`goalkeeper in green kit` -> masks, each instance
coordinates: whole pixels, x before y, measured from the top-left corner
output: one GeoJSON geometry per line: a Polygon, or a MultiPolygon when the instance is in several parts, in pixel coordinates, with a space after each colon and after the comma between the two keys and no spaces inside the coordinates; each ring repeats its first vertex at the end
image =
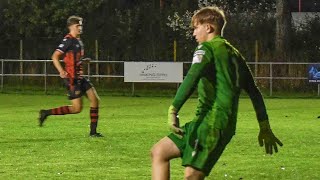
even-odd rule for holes
{"type": "Polygon", "coordinates": [[[185,166],[185,179],[203,179],[208,175],[235,133],[236,127],[239,97],[241,90],[245,90],[248,94],[253,104],[256,113],[260,128],[258,139],[260,146],[264,145],[267,154],[272,154],[273,150],[278,153],[277,145],[283,146],[281,142],[273,133],[270,127],[267,113],[263,98],[242,55],[226,40],[222,36],[223,30],[226,23],[225,16],[222,10],[216,7],[205,7],[196,12],[192,18],[191,24],[194,29],[193,35],[199,44],[194,53],[193,58],[192,65],[187,75],[179,88],[172,104],[169,108],[168,115],[168,122],[172,133],[155,144],[151,151],[152,161],[152,179],[170,179],[170,160],[175,158],[182,157],[182,166],[185,166]],[[197,87],[199,101],[194,119],[182,127],[179,124],[178,112],[197,87]]]}

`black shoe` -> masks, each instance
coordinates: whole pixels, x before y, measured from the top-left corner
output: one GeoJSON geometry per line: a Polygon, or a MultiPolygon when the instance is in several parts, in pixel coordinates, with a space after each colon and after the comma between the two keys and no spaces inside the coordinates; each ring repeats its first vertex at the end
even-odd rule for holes
{"type": "Polygon", "coordinates": [[[38,117],[39,122],[39,126],[42,127],[44,122],[46,119],[48,115],[45,110],[40,110],[39,113],[39,119],[38,117]]]}
{"type": "Polygon", "coordinates": [[[100,133],[90,133],[90,135],[88,136],[93,137],[105,137],[100,133]]]}

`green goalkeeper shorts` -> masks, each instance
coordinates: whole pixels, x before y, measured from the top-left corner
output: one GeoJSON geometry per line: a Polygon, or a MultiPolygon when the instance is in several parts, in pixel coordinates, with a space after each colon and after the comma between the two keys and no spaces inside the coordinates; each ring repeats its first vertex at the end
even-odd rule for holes
{"type": "Polygon", "coordinates": [[[220,157],[226,146],[230,141],[233,135],[234,135],[234,131],[231,131],[215,129],[214,131],[210,130],[213,133],[208,133],[209,129],[207,125],[203,122],[199,121],[192,121],[186,124],[182,128],[185,132],[184,136],[180,139],[176,134],[172,133],[168,136],[176,145],[179,149],[181,153],[182,163],[183,166],[189,166],[194,168],[202,172],[207,176],[208,176],[214,166],[220,157]]]}

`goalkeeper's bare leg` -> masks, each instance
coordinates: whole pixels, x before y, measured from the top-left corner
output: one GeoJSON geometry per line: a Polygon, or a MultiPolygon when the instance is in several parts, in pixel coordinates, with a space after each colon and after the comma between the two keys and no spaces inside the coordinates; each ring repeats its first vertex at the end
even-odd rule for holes
{"type": "Polygon", "coordinates": [[[185,175],[184,175],[186,180],[201,180],[205,179],[205,174],[202,172],[198,170],[193,168],[194,167],[187,166],[185,169],[185,175]]]}
{"type": "MultiPolygon", "coordinates": [[[[181,155],[180,151],[174,142],[169,138],[167,137],[162,138],[157,144],[154,145],[151,151],[152,167],[152,180],[169,180],[170,178],[170,160],[176,158],[180,157],[181,155]]],[[[205,178],[205,174],[202,172],[193,168],[194,167],[187,166],[185,169],[185,179],[188,180],[202,180],[205,178]]]]}
{"type": "Polygon", "coordinates": [[[181,156],[180,150],[178,148],[170,138],[166,137],[164,137],[164,138],[154,145],[151,151],[152,167],[152,180],[169,180],[170,178],[170,160],[181,156]]]}

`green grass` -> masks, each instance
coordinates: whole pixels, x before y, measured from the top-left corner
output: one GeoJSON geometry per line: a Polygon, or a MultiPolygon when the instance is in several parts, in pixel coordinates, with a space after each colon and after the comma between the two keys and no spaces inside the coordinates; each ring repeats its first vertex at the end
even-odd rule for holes
{"type": "MultiPolygon", "coordinates": [[[[65,96],[55,96],[4,94],[0,94],[0,179],[120,179],[135,179],[139,180],[150,179],[151,169],[149,151],[153,144],[168,134],[166,123],[166,112],[172,98],[154,97],[120,97],[102,96],[100,112],[99,130],[104,134],[104,138],[97,139],[88,137],[89,125],[88,101],[84,101],[85,106],[82,114],[50,117],[43,128],[37,127],[38,109],[43,108],[49,108],[68,104],[65,96]]],[[[276,135],[282,140],[284,144],[279,153],[271,156],[264,154],[264,149],[258,146],[257,138],[258,130],[258,125],[255,119],[255,114],[249,99],[243,98],[240,102],[237,133],[216,165],[208,179],[291,179],[320,179],[320,119],[316,119],[320,114],[320,99],[266,99],[271,125],[276,135]]],[[[183,123],[191,119],[198,99],[191,99],[185,105],[180,114],[183,123]]],[[[180,158],[172,161],[172,179],[183,179],[183,169],[180,158]]]]}

